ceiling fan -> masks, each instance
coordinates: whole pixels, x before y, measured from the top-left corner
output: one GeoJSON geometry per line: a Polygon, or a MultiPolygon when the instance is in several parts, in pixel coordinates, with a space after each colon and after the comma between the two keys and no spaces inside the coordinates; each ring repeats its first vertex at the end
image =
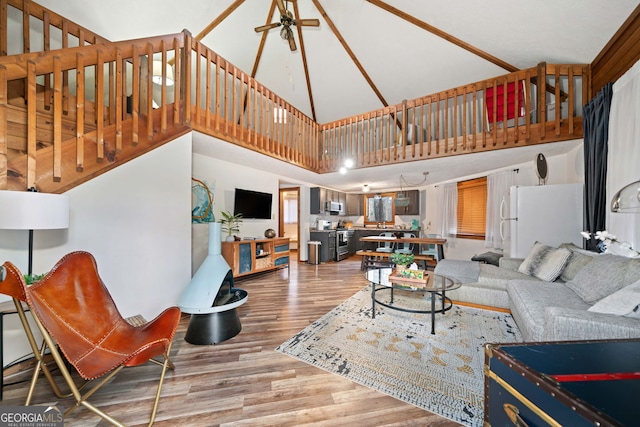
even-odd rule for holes
{"type": "Polygon", "coordinates": [[[256,32],[261,32],[270,30],[270,29],[282,26],[280,33],[281,39],[288,41],[289,45],[291,51],[295,51],[297,48],[291,28],[292,25],[303,26],[312,26],[316,27],[320,24],[318,19],[295,19],[293,13],[286,8],[282,0],[276,0],[276,3],[281,16],[280,18],[280,22],[276,22],[254,28],[256,32]]]}

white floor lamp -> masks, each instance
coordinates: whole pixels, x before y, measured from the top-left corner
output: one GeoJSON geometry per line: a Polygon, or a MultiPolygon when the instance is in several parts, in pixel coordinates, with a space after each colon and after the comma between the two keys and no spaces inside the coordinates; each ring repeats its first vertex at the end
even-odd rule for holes
{"type": "Polygon", "coordinates": [[[33,190],[27,191],[0,191],[0,229],[29,230],[28,265],[28,275],[32,276],[33,244],[33,231],[45,229],[65,229],[69,227],[69,197],[65,195],[42,193],[33,190]]]}

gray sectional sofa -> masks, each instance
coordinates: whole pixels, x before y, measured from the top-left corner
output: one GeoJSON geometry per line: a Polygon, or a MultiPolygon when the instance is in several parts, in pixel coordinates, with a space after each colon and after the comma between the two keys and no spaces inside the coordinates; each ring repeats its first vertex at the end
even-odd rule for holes
{"type": "Polygon", "coordinates": [[[456,301],[509,309],[522,333],[524,341],[550,341],[631,338],[640,338],[640,260],[609,254],[597,254],[585,251],[572,245],[563,245],[559,248],[553,248],[537,243],[525,259],[501,258],[498,266],[474,261],[441,260],[434,271],[462,282],[463,286],[446,294],[456,301]]]}

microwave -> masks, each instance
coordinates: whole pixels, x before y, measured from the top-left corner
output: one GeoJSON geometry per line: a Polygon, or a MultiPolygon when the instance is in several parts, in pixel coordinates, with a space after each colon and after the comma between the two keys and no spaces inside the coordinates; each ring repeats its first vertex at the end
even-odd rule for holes
{"type": "Polygon", "coordinates": [[[325,211],[327,211],[335,215],[343,211],[343,204],[338,202],[328,201],[327,201],[325,205],[325,211]]]}

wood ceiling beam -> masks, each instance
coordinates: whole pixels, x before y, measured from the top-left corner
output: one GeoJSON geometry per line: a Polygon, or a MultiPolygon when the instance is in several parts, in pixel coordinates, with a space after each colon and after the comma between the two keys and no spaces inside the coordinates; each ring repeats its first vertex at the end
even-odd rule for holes
{"type": "MultiPolygon", "coordinates": [[[[305,47],[301,27],[297,25],[296,27],[300,46],[300,50],[306,82],[312,116],[314,122],[318,121],[317,120],[315,110],[315,106],[313,96],[310,80],[309,72],[305,47]]],[[[299,18],[299,12],[297,2],[293,0],[294,18],[295,19],[299,18]]]]}
{"type": "Polygon", "coordinates": [[[510,72],[519,71],[519,68],[508,63],[453,36],[402,11],[380,0],[366,0],[370,3],[388,12],[393,14],[402,19],[417,26],[422,29],[427,31],[488,61],[510,72]]]}
{"type": "Polygon", "coordinates": [[[312,1],[326,22],[349,56],[379,99],[385,107],[389,105],[388,104],[356,56],[340,33],[337,28],[317,0],[312,0],[312,1]]]}
{"type": "MultiPolygon", "coordinates": [[[[251,77],[255,78],[259,64],[261,60],[262,55],[266,41],[266,38],[269,31],[263,31],[262,35],[256,56],[254,62],[251,73],[251,77]]],[[[270,23],[276,7],[276,0],[273,0],[267,16],[265,21],[265,25],[270,23]]]]}
{"type": "Polygon", "coordinates": [[[218,25],[232,13],[236,9],[246,0],[236,0],[226,9],[208,25],[197,35],[196,34],[195,39],[199,41],[207,35],[218,25]]]}

